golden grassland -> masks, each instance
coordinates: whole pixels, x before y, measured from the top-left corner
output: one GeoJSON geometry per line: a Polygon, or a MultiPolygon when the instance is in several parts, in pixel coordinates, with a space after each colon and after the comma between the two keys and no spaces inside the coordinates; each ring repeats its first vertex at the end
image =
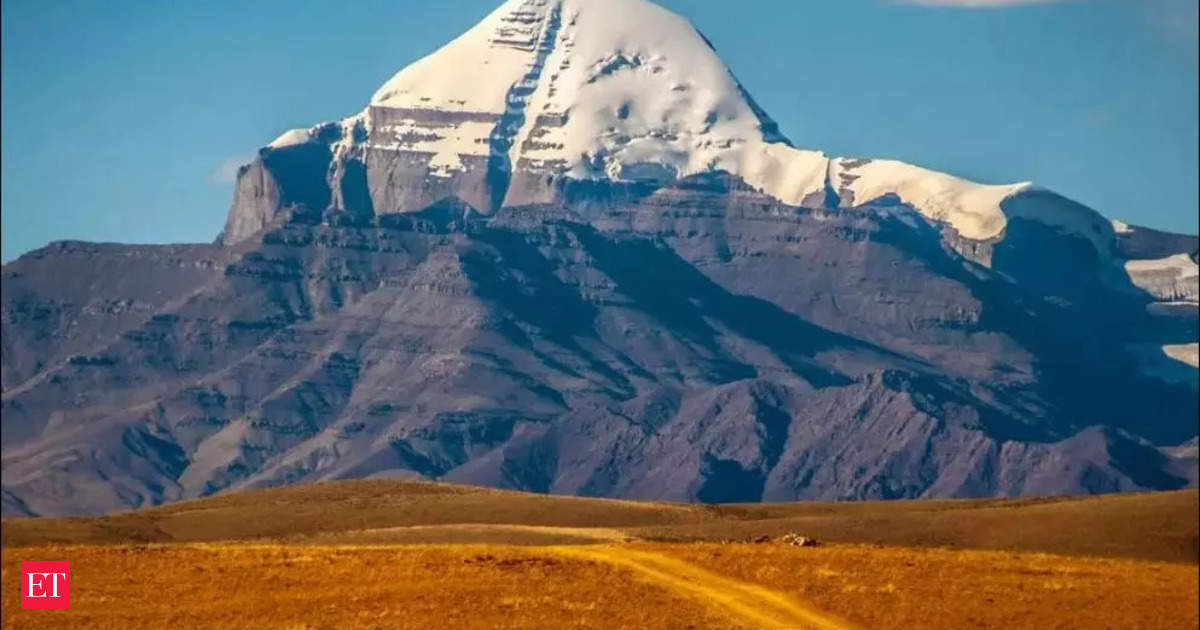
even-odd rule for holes
{"type": "Polygon", "coordinates": [[[1197,628],[1197,566],[1177,563],[1072,557],[1047,554],[834,545],[806,549],[776,544],[650,543],[551,546],[467,545],[333,546],[207,543],[197,544],[23,547],[3,551],[4,628],[84,628],[127,630],[146,628],[365,629],[616,628],[711,629],[804,627],[821,628],[1074,628],[1197,628]],[[72,609],[68,611],[19,611],[18,563],[23,560],[72,560],[72,609]]]}
{"type": "Polygon", "coordinates": [[[859,545],[773,549],[771,545],[667,545],[657,550],[728,576],[777,589],[858,623],[863,628],[932,628],[939,629],[992,628],[1071,629],[1104,628],[1129,630],[1197,628],[1198,622],[1198,567],[1187,564],[1060,556],[1055,554],[959,550],[896,548],[859,545]]]}
{"type": "Polygon", "coordinates": [[[894,628],[1168,629],[1197,627],[1199,496],[1195,490],[1119,496],[1006,500],[700,505],[553,497],[490,489],[400,481],[329,483],[232,494],[96,518],[3,519],[3,627],[135,630],[142,628],[365,629],[693,629],[812,628],[823,630],[894,628]],[[72,561],[72,610],[20,611],[18,565],[24,560],[72,561]],[[814,548],[740,542],[791,532],[817,538],[826,543],[814,548]]]}
{"type": "Polygon", "coordinates": [[[5,628],[80,628],[106,630],[185,628],[259,629],[331,629],[652,628],[732,628],[700,602],[678,596],[665,589],[643,583],[629,572],[610,564],[570,558],[528,547],[466,545],[357,548],[216,544],[199,546],[28,548],[5,552],[3,562],[5,628]],[[72,560],[72,610],[47,612],[18,610],[17,561],[47,557],[72,560]]]}

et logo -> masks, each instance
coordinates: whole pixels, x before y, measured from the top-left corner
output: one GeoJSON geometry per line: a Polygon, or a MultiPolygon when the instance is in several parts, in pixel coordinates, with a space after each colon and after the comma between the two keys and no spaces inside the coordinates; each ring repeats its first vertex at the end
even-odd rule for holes
{"type": "Polygon", "coordinates": [[[70,561],[60,561],[58,562],[21,562],[21,610],[70,609],[70,561]]]}

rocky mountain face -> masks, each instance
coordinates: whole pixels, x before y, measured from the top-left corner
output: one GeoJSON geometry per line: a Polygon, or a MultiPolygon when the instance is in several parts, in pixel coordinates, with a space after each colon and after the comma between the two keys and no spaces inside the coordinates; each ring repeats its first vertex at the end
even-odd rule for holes
{"type": "Polygon", "coordinates": [[[3,510],[6,515],[96,513],[239,489],[338,478],[423,477],[557,493],[702,501],[998,496],[1174,488],[1195,483],[1197,422],[1197,238],[1124,225],[1032,185],[984,186],[898,162],[837,158],[792,147],[688,22],[642,0],[510,0],[461,38],[399,73],[354,117],[284,134],[241,171],[225,231],[215,245],[135,246],[55,243],[2,268],[3,510]]]}

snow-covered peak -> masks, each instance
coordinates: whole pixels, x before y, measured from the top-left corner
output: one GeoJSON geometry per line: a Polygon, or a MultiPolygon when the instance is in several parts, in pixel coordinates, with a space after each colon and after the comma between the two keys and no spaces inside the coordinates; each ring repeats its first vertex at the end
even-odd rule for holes
{"type": "MultiPolygon", "coordinates": [[[[725,170],[786,203],[799,205],[825,199],[831,186],[844,205],[862,204],[893,193],[933,219],[948,222],[967,238],[986,239],[1000,234],[1007,223],[1000,202],[1029,185],[984,186],[896,161],[832,160],[819,151],[795,150],[744,90],[701,33],[685,19],[645,0],[509,0],[462,36],[394,76],[371,99],[373,145],[431,153],[431,173],[444,178],[469,167],[469,158],[502,155],[510,171],[570,176],[577,179],[666,180],[713,170],[725,170]]],[[[506,202],[522,202],[520,188],[505,195],[506,202]]]]}
{"type": "Polygon", "coordinates": [[[369,110],[386,110],[391,133],[372,134],[372,143],[399,143],[413,150],[436,152],[433,165],[459,166],[462,156],[503,154],[516,170],[562,174],[581,179],[659,180],[719,169],[733,172],[786,201],[797,203],[823,188],[828,160],[821,153],[793,151],[771,121],[755,106],[703,36],[686,20],[645,0],[510,0],[461,37],[397,74],[374,95],[369,110]],[[429,134],[426,111],[473,115],[442,126],[443,133],[429,134]]]}
{"type": "Polygon", "coordinates": [[[645,0],[509,0],[457,39],[399,72],[376,92],[371,101],[372,106],[504,114],[520,106],[527,114],[570,113],[589,123],[603,122],[619,130],[669,123],[700,131],[735,122],[742,134],[753,136],[760,122],[735,80],[704,38],[687,20],[645,0]]]}
{"type": "MultiPolygon", "coordinates": [[[[552,200],[552,182],[563,179],[667,182],[700,172],[727,171],[786,204],[856,206],[894,195],[933,220],[949,224],[965,237],[984,241],[1002,234],[1009,220],[1003,202],[1030,188],[1028,183],[988,186],[892,160],[832,159],[819,151],[795,149],[741,86],[707,40],[689,21],[645,0],[508,0],[462,36],[396,74],[375,93],[366,109],[342,126],[362,125],[365,139],[344,140],[333,153],[364,161],[376,212],[413,211],[442,196],[456,195],[485,211],[504,206],[552,200]]],[[[1059,217],[1048,223],[1095,238],[1096,216],[1059,217]]],[[[288,132],[273,147],[301,141],[301,132],[288,132]]],[[[1113,232],[1105,219],[1102,231],[1113,232]]]]}
{"type": "Polygon", "coordinates": [[[547,8],[545,4],[528,13],[520,13],[516,9],[520,2],[508,1],[471,29],[434,53],[404,68],[384,84],[371,98],[370,105],[383,107],[500,113],[504,112],[506,92],[526,73],[531,51],[540,32],[547,8]],[[514,40],[518,30],[524,34],[519,45],[514,40]]]}

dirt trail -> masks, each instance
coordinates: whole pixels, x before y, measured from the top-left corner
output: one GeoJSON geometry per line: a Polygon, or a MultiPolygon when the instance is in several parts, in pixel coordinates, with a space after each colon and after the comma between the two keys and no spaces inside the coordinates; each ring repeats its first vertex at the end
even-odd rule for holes
{"type": "Polygon", "coordinates": [[[552,547],[554,552],[572,557],[610,563],[631,569],[636,573],[660,585],[679,593],[699,599],[743,623],[767,629],[852,630],[855,626],[837,618],[799,603],[785,595],[765,588],[718,575],[678,559],[664,555],[615,546],[552,547]]]}
{"type": "MultiPolygon", "coordinates": [[[[408,534],[416,537],[443,534],[455,534],[464,538],[463,542],[470,542],[469,538],[478,537],[482,543],[486,537],[522,534],[533,536],[578,538],[582,541],[593,540],[600,542],[624,542],[632,539],[631,535],[620,529],[597,527],[573,527],[506,524],[438,524],[364,529],[318,535],[313,538],[330,537],[352,540],[357,537],[385,536],[391,534],[408,534]]],[[[570,540],[557,544],[572,544],[570,540]]]]}
{"type": "Polygon", "coordinates": [[[365,532],[408,531],[433,531],[437,530],[458,531],[469,533],[491,532],[512,533],[524,533],[571,536],[600,541],[621,542],[630,538],[629,534],[622,530],[614,528],[545,526],[510,524],[452,524],[450,525],[416,526],[359,530],[365,532]]]}

